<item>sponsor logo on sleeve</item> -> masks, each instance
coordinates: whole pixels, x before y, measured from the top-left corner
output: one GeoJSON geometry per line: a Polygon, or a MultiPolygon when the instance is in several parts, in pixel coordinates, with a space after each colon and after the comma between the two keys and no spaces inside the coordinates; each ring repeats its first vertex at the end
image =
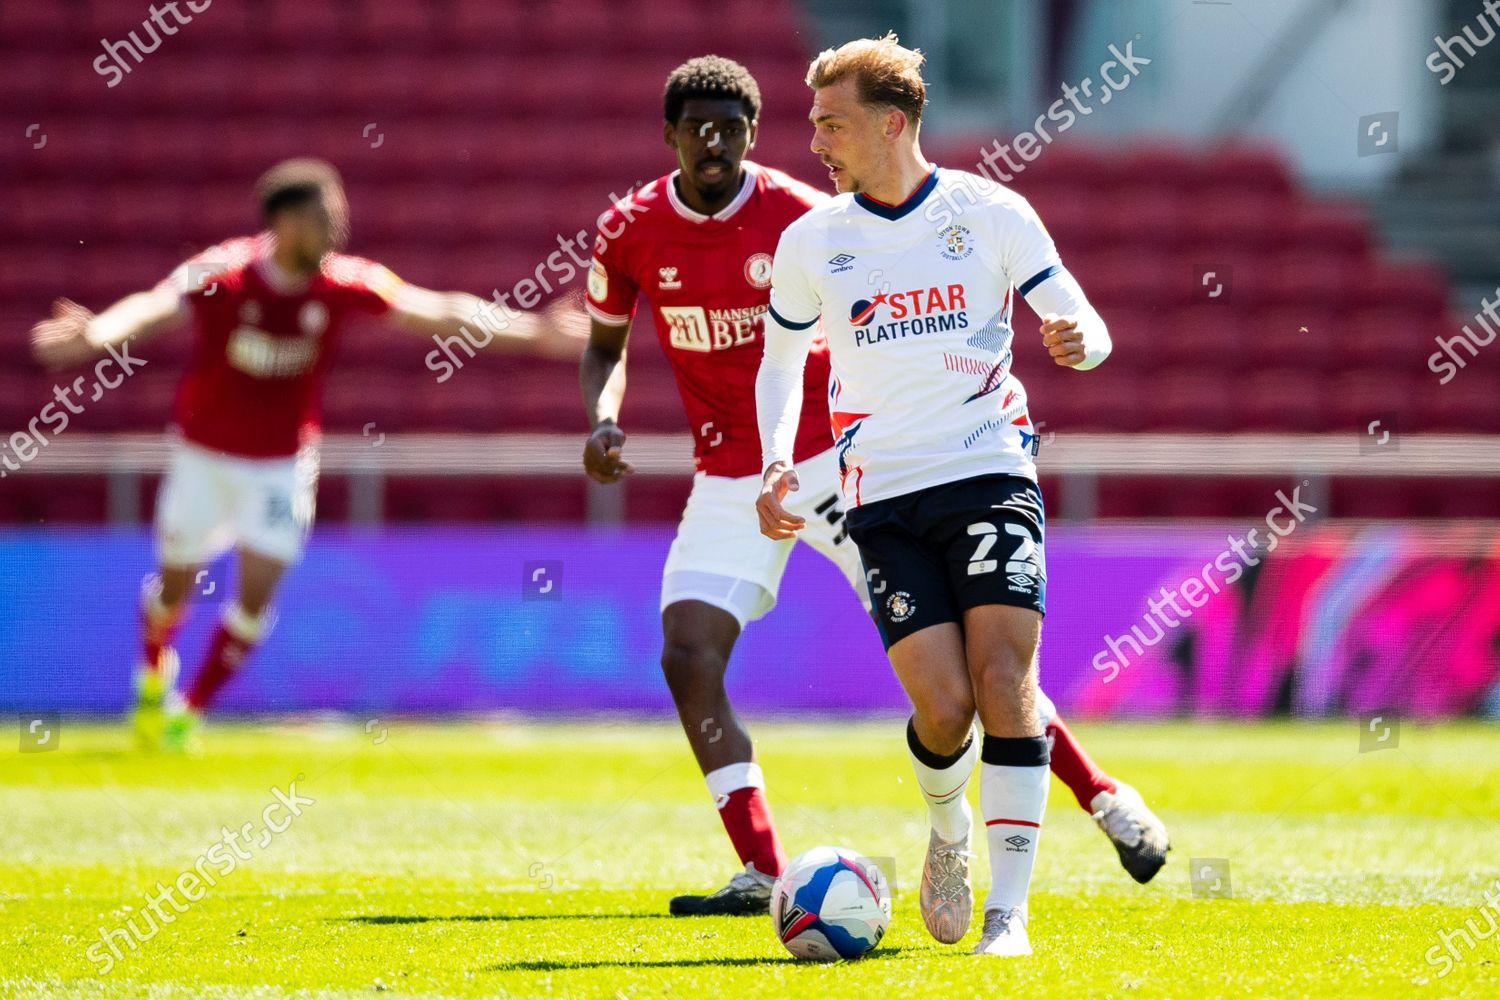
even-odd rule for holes
{"type": "Polygon", "coordinates": [[[595,257],[591,263],[587,284],[589,296],[596,302],[602,302],[608,297],[608,277],[604,265],[595,257]]]}

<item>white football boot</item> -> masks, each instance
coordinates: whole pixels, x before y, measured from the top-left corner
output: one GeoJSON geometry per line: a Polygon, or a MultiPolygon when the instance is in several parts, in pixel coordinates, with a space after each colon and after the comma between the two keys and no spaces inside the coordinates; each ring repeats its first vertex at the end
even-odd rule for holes
{"type": "Polygon", "coordinates": [[[974,950],[974,954],[1007,957],[1031,956],[1032,950],[1026,928],[1026,914],[1023,906],[986,910],[981,938],[974,950]]]}

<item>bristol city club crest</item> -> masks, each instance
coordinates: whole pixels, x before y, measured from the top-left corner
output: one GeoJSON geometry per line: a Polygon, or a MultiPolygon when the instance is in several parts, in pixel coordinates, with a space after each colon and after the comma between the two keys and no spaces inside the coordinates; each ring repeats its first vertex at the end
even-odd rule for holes
{"type": "Polygon", "coordinates": [[[753,287],[759,289],[769,288],[771,284],[772,268],[772,255],[761,252],[748,257],[744,267],[744,275],[747,282],[753,287]]]}
{"type": "Polygon", "coordinates": [[[328,319],[328,310],[321,302],[311,301],[304,304],[299,312],[298,321],[303,334],[309,337],[319,337],[327,327],[328,319]]]}

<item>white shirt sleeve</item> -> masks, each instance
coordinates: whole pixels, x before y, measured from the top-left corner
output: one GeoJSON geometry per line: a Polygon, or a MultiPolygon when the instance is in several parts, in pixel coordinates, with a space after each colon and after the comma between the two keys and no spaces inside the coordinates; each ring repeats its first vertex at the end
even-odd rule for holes
{"type": "Polygon", "coordinates": [[[1076,279],[1064,268],[1052,238],[1034,209],[1022,198],[1011,204],[1005,228],[1007,237],[1003,242],[1003,264],[1011,282],[1039,316],[1051,314],[1074,317],[1083,336],[1085,358],[1075,369],[1088,370],[1100,364],[1110,353],[1112,344],[1103,320],[1089,303],[1076,279]]]}
{"type": "Polygon", "coordinates": [[[779,461],[791,466],[802,404],[803,380],[806,359],[817,334],[816,325],[821,315],[821,301],[798,254],[796,237],[790,231],[782,235],[773,263],[770,305],[764,319],[764,352],[756,383],[757,416],[763,452],[762,470],[779,461]]]}
{"type": "Polygon", "coordinates": [[[820,318],[822,309],[821,297],[812,279],[813,272],[807,265],[798,226],[794,225],[782,233],[773,261],[769,311],[779,325],[789,329],[798,330],[812,327],[820,318]]]}
{"type": "Polygon", "coordinates": [[[1075,317],[1078,330],[1082,333],[1085,359],[1075,366],[1075,370],[1088,370],[1098,366],[1111,352],[1112,342],[1103,319],[1087,300],[1077,280],[1066,270],[1060,269],[1032,287],[1024,298],[1039,316],[1050,314],[1075,317]]]}

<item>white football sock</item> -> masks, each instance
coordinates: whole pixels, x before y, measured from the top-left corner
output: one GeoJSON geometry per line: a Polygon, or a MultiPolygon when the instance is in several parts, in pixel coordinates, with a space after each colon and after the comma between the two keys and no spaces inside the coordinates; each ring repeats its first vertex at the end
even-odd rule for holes
{"type": "MultiPolygon", "coordinates": [[[[1025,738],[1037,741],[1043,764],[1024,765],[984,762],[980,764],[981,808],[986,824],[992,879],[985,910],[1014,907],[1025,908],[1036,855],[1036,850],[1050,783],[1050,768],[1046,762],[1045,743],[1042,737],[1025,738]]],[[[986,736],[985,758],[1017,758],[1013,753],[993,753],[990,748],[999,743],[1020,744],[1022,739],[1000,741],[986,736]]]]}
{"type": "MultiPolygon", "coordinates": [[[[930,824],[944,842],[951,843],[968,840],[972,827],[972,810],[966,798],[967,787],[979,755],[980,741],[971,734],[967,746],[956,760],[944,767],[934,767],[918,758],[913,742],[922,745],[916,740],[914,728],[908,723],[908,748],[919,789],[928,805],[930,824]]],[[[936,755],[923,748],[930,760],[936,755]]]]}

